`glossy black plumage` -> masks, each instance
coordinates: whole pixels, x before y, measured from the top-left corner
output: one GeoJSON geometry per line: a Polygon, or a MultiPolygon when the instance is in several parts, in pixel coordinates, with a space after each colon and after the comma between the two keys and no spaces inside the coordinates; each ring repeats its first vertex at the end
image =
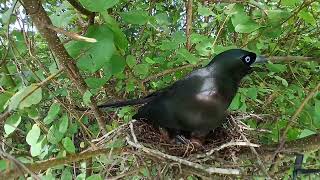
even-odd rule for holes
{"type": "Polygon", "coordinates": [[[183,131],[195,133],[206,133],[221,125],[225,120],[225,115],[226,111],[237,91],[239,83],[243,77],[251,72],[251,66],[255,61],[259,61],[263,58],[255,58],[258,57],[254,53],[239,49],[233,49],[224,52],[216,56],[208,65],[203,68],[195,70],[184,78],[176,82],[171,86],[150,95],[146,98],[147,102],[144,106],[140,107],[138,113],[132,117],[135,119],[146,119],[150,121],[155,125],[168,129],[174,132],[183,131]]]}
{"type": "Polygon", "coordinates": [[[144,104],[133,117],[135,119],[144,119],[150,122],[155,126],[159,126],[166,129],[171,136],[182,134],[186,134],[197,137],[203,137],[210,131],[220,126],[225,121],[226,111],[237,91],[241,79],[252,71],[251,65],[256,63],[267,62],[264,57],[258,56],[254,53],[239,49],[231,49],[217,55],[213,59],[207,66],[193,71],[183,79],[177,81],[172,85],[159,91],[153,93],[143,98],[104,104],[97,106],[101,108],[112,107],[120,107],[129,105],[144,104]]]}

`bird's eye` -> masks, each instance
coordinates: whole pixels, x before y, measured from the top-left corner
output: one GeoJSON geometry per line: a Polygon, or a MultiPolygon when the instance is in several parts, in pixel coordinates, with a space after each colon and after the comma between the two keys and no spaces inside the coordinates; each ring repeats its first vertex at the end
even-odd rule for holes
{"type": "Polygon", "coordinates": [[[246,63],[249,63],[251,60],[250,56],[246,56],[244,60],[245,60],[246,63]]]}

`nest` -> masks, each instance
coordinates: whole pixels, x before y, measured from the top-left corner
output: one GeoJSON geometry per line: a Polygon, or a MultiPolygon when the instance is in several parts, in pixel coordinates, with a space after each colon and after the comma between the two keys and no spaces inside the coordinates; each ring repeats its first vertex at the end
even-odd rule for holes
{"type": "MultiPolygon", "coordinates": [[[[143,144],[144,146],[152,149],[156,149],[167,154],[175,156],[184,157],[188,157],[192,155],[199,154],[203,154],[213,149],[217,149],[219,151],[219,155],[225,158],[229,158],[234,155],[240,152],[242,148],[247,148],[244,146],[232,146],[228,146],[221,148],[222,146],[227,144],[231,142],[244,142],[243,137],[241,137],[242,130],[238,123],[232,123],[230,117],[228,117],[228,121],[221,127],[217,128],[209,134],[206,138],[204,142],[201,146],[190,143],[184,144],[182,143],[178,144],[172,141],[168,141],[163,135],[158,128],[156,128],[144,121],[136,121],[132,123],[135,135],[139,143],[143,144]]],[[[252,142],[252,138],[248,138],[252,142]]]]}

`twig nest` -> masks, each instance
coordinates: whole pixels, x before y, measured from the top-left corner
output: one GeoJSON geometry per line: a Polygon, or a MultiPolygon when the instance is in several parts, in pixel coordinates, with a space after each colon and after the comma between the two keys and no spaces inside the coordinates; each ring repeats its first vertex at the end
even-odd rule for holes
{"type": "MultiPolygon", "coordinates": [[[[243,141],[240,132],[235,128],[240,128],[235,126],[237,125],[228,121],[223,126],[218,128],[213,131],[206,137],[205,142],[202,146],[196,145],[191,143],[185,144],[178,144],[172,141],[166,140],[161,133],[158,128],[155,128],[147,122],[138,120],[138,121],[133,122],[134,133],[137,138],[138,142],[149,148],[156,149],[167,154],[175,156],[184,157],[188,157],[191,155],[203,154],[208,152],[213,149],[217,149],[221,158],[228,159],[236,154],[241,151],[241,147],[236,145],[226,146],[222,146],[225,144],[230,144],[230,142],[238,142],[243,141]],[[223,147],[224,148],[218,148],[223,147]]],[[[246,137],[251,140],[253,138],[246,137]]],[[[242,148],[246,148],[244,145],[242,148]]],[[[228,119],[232,118],[230,116],[228,119]]]]}

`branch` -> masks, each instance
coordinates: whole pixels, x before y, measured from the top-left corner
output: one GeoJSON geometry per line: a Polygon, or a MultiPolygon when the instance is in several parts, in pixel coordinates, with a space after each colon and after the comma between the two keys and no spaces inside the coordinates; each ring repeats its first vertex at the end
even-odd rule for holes
{"type": "MultiPolygon", "coordinates": [[[[316,86],[308,95],[303,101],[292,117],[289,120],[281,137],[280,142],[277,149],[276,150],[272,158],[272,161],[274,161],[279,152],[284,148],[284,143],[285,145],[287,133],[289,129],[291,126],[299,116],[302,111],[303,110],[305,106],[309,101],[315,94],[319,89],[320,91],[320,84],[319,82],[316,86]]],[[[274,166],[271,169],[277,168],[274,166]]]]}
{"type": "MultiPolygon", "coordinates": [[[[21,0],[22,3],[27,13],[31,18],[36,27],[40,33],[47,41],[49,47],[52,51],[59,61],[63,69],[67,74],[68,76],[76,86],[79,92],[83,95],[88,89],[88,88],[77,67],[73,58],[69,55],[67,51],[58,37],[56,32],[48,27],[53,25],[48,15],[45,11],[40,1],[36,0],[21,0]]],[[[91,102],[92,102],[90,106],[98,122],[100,128],[104,135],[106,132],[105,120],[102,116],[102,112],[98,109],[95,98],[91,98],[91,102]]]]}
{"type": "Polygon", "coordinates": [[[159,157],[167,159],[189,167],[203,171],[209,174],[216,174],[235,175],[240,175],[240,170],[236,169],[226,169],[222,168],[206,167],[200,164],[185,160],[185,159],[178,158],[178,157],[162,153],[162,152],[145,147],[140,144],[132,142],[128,137],[126,139],[129,145],[130,145],[138,149],[140,149],[144,152],[154,157],[159,157]]]}
{"type": "MultiPolygon", "coordinates": [[[[28,169],[33,172],[38,172],[44,170],[46,170],[53,167],[66,164],[69,164],[73,162],[76,162],[84,160],[101,155],[110,153],[110,149],[104,148],[102,149],[101,149],[90,151],[74,154],[61,158],[56,158],[41,162],[39,162],[32,164],[25,165],[27,169],[28,169]]],[[[15,168],[0,174],[0,179],[12,179],[24,174],[21,174],[21,169],[19,168],[15,168]]],[[[115,153],[120,153],[121,149],[113,149],[112,152],[115,153]]]]}
{"type": "Polygon", "coordinates": [[[305,62],[309,61],[313,61],[320,62],[320,58],[318,57],[312,57],[296,56],[271,56],[267,58],[272,62],[283,62],[300,61],[305,62]]]}
{"type": "Polygon", "coordinates": [[[81,13],[89,17],[95,16],[95,13],[90,11],[86,9],[76,0],[67,0],[73,7],[81,13]]]}
{"type": "Polygon", "coordinates": [[[190,50],[191,48],[191,42],[190,38],[192,29],[192,4],[193,0],[188,0],[186,4],[186,46],[187,50],[190,50]]]}
{"type": "Polygon", "coordinates": [[[68,37],[74,40],[88,42],[93,43],[97,42],[97,40],[93,38],[90,38],[79,35],[73,32],[69,32],[64,30],[60,28],[55,27],[50,25],[48,25],[48,28],[53,30],[57,32],[58,33],[63,34],[68,37]]]}

